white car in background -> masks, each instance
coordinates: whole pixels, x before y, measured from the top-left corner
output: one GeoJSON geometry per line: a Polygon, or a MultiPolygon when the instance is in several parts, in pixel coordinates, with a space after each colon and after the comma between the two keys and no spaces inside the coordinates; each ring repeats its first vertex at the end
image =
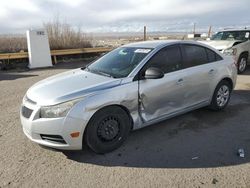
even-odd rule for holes
{"type": "Polygon", "coordinates": [[[215,48],[225,55],[229,55],[234,56],[235,62],[237,63],[238,69],[238,73],[240,74],[244,72],[246,70],[249,59],[250,51],[250,29],[244,29],[240,30],[228,30],[220,31],[213,35],[211,39],[205,42],[206,44],[211,46],[215,48]]]}

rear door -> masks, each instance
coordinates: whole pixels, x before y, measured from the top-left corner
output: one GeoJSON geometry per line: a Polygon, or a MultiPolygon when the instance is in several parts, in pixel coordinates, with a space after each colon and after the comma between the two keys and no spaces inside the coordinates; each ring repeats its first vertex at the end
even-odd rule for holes
{"type": "Polygon", "coordinates": [[[181,48],[183,56],[183,64],[185,72],[184,81],[185,79],[185,86],[184,91],[185,89],[184,98],[186,107],[190,107],[205,103],[209,101],[211,97],[211,93],[213,89],[214,85],[214,81],[218,72],[216,64],[214,61],[216,58],[216,54],[211,50],[199,45],[187,44],[181,44],[181,48]]]}

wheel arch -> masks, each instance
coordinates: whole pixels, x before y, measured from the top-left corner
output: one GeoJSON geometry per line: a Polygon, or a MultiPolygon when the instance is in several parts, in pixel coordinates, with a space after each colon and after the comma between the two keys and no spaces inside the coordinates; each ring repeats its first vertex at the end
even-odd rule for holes
{"type": "Polygon", "coordinates": [[[110,105],[106,107],[108,107],[116,106],[121,108],[125,111],[129,118],[131,123],[131,125],[130,129],[132,130],[134,126],[134,122],[130,112],[127,107],[124,106],[119,104],[114,104],[116,105],[110,105]]]}
{"type": "Polygon", "coordinates": [[[130,120],[131,124],[131,125],[130,129],[132,130],[134,126],[134,122],[129,110],[125,106],[118,104],[112,104],[110,105],[104,106],[99,109],[95,112],[94,112],[88,121],[88,122],[83,132],[83,139],[84,139],[86,131],[86,127],[88,126],[90,121],[96,113],[97,113],[102,110],[106,108],[113,107],[118,107],[124,110],[125,112],[128,116],[130,120]]]}
{"type": "Polygon", "coordinates": [[[240,57],[245,56],[248,58],[249,58],[249,52],[248,51],[245,51],[241,52],[241,53],[239,57],[240,60],[240,57]]]}
{"type": "Polygon", "coordinates": [[[217,85],[221,82],[224,81],[226,81],[230,84],[231,88],[229,89],[233,90],[233,80],[231,78],[227,77],[223,78],[217,85]]]}

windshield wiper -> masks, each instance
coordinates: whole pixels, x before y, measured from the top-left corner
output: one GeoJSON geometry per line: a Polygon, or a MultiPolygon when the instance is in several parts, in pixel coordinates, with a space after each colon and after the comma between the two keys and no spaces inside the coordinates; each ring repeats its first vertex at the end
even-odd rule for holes
{"type": "Polygon", "coordinates": [[[89,68],[85,67],[82,67],[79,69],[83,70],[87,70],[89,68]]]}
{"type": "Polygon", "coordinates": [[[87,67],[86,66],[86,70],[90,72],[94,73],[108,77],[110,77],[115,78],[115,77],[105,72],[99,71],[101,70],[96,70],[90,69],[87,67]]]}
{"type": "Polygon", "coordinates": [[[109,74],[98,70],[95,70],[95,72],[101,75],[109,77],[113,77],[109,74]]]}

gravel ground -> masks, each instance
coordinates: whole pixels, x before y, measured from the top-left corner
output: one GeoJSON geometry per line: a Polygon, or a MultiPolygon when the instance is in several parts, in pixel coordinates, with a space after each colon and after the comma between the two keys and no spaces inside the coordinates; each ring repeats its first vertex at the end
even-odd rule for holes
{"type": "Polygon", "coordinates": [[[38,81],[47,77],[84,64],[85,63],[61,64],[54,68],[35,70],[24,72],[0,72],[0,187],[109,187],[250,187],[250,70],[238,78],[237,85],[228,108],[221,112],[212,112],[206,109],[201,109],[131,133],[128,139],[121,148],[111,153],[103,155],[97,155],[87,149],[73,152],[56,151],[42,147],[28,140],[24,135],[21,128],[19,117],[19,109],[22,98],[29,87],[38,81]],[[240,147],[245,149],[245,158],[238,158],[237,151],[240,147]]]}

